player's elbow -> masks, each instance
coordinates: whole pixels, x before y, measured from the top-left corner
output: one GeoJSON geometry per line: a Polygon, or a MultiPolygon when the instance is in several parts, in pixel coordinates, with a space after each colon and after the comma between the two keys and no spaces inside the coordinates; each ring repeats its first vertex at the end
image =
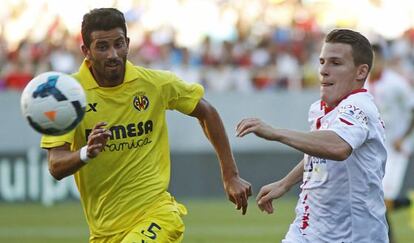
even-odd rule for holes
{"type": "Polygon", "coordinates": [[[54,163],[51,161],[49,161],[49,172],[52,176],[55,179],[59,181],[63,179],[65,176],[61,171],[58,165],[56,164],[58,163],[54,163]]]}
{"type": "Polygon", "coordinates": [[[64,177],[64,176],[60,174],[56,171],[52,169],[49,168],[49,172],[52,176],[54,179],[59,181],[63,179],[64,177]]]}

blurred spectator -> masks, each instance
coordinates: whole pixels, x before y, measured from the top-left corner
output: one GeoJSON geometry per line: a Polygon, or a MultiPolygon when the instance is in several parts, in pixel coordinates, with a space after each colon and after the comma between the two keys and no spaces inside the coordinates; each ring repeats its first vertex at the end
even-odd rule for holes
{"type": "Polygon", "coordinates": [[[58,72],[68,73],[72,73],[76,71],[79,65],[79,64],[76,59],[76,55],[67,48],[66,45],[59,45],[55,46],[52,46],[51,52],[49,58],[51,66],[51,69],[58,72]]]}
{"type": "Polygon", "coordinates": [[[7,88],[15,90],[23,90],[24,88],[27,84],[33,77],[33,65],[30,61],[26,60],[20,60],[16,58],[7,64],[5,68],[4,78],[5,84],[7,88]]]}
{"type": "MultiPolygon", "coordinates": [[[[343,22],[331,22],[329,26],[322,22],[324,15],[328,10],[337,11],[334,3],[316,4],[312,5],[306,1],[265,1],[261,0],[241,1],[225,1],[215,0],[205,4],[190,0],[186,1],[172,0],[168,2],[168,13],[159,14],[158,1],[133,1],[123,6],[130,25],[129,34],[130,38],[136,40],[130,48],[129,58],[137,64],[151,68],[162,69],[172,69],[188,82],[199,82],[207,89],[215,92],[234,91],[248,92],[256,90],[288,90],[311,89],[319,86],[318,75],[318,55],[323,32],[343,22]],[[202,16],[215,16],[214,20],[204,21],[202,16]],[[194,33],[198,33],[199,37],[184,39],[194,33]]],[[[12,1],[6,0],[5,8],[10,10],[4,16],[0,10],[0,19],[8,20],[0,25],[0,89],[21,89],[29,78],[43,72],[52,70],[68,73],[75,72],[83,58],[78,50],[80,45],[79,30],[74,30],[70,21],[79,16],[69,15],[58,6],[47,2],[43,5],[36,5],[28,0],[19,0],[25,4],[16,4],[12,1]],[[22,30],[18,34],[14,33],[16,29],[22,30]]],[[[379,36],[382,41],[390,43],[391,66],[410,80],[414,86],[414,29],[410,28],[399,39],[389,39],[379,36]]]]}
{"type": "Polygon", "coordinates": [[[160,59],[161,55],[161,47],[154,43],[151,32],[146,32],[148,33],[145,33],[143,42],[140,46],[138,52],[138,56],[144,64],[149,65],[152,63],[156,63],[160,59]]]}
{"type": "Polygon", "coordinates": [[[277,56],[276,66],[276,70],[279,76],[278,83],[286,83],[285,87],[292,90],[298,90],[302,88],[302,79],[303,75],[300,68],[298,59],[286,50],[282,49],[280,53],[277,56]]]}
{"type": "Polygon", "coordinates": [[[183,80],[189,82],[202,83],[202,78],[200,70],[198,66],[194,64],[194,59],[191,55],[190,51],[186,48],[182,48],[180,54],[181,52],[180,62],[176,64],[171,67],[171,71],[174,73],[183,80]]]}
{"type": "Polygon", "coordinates": [[[214,64],[210,65],[207,66],[205,70],[205,84],[206,88],[212,91],[219,92],[234,90],[235,81],[233,76],[232,69],[232,68],[229,63],[226,62],[226,60],[217,60],[214,64]]]}

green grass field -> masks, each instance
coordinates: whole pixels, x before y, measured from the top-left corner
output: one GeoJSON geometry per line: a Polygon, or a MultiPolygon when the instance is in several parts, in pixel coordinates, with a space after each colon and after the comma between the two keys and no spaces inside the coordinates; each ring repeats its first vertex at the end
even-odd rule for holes
{"type": "MultiPolygon", "coordinates": [[[[243,216],[228,202],[223,198],[202,200],[203,199],[180,200],[188,206],[189,213],[184,219],[187,228],[184,243],[269,243],[279,242],[286,232],[289,224],[292,220],[294,215],[293,211],[295,200],[291,199],[279,200],[276,209],[276,214],[268,215],[260,212],[252,200],[247,215],[243,216]]],[[[34,243],[47,243],[51,242],[70,243],[87,242],[88,231],[79,202],[61,203],[51,207],[45,207],[38,204],[0,204],[0,242],[15,243],[29,242],[34,243]]],[[[401,210],[393,213],[392,218],[398,243],[414,243],[414,231],[408,225],[409,219],[408,210],[401,210]]]]}

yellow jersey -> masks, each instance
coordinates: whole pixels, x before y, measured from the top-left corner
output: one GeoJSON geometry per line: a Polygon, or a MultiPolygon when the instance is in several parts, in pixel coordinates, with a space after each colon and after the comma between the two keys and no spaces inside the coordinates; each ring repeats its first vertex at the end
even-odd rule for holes
{"type": "Polygon", "coordinates": [[[69,133],[61,136],[43,136],[41,140],[41,148],[50,148],[62,145],[66,142],[71,144],[71,150],[76,151],[86,144],[88,136],[95,124],[102,121],[108,122],[107,128],[112,134],[103,151],[95,158],[90,160],[88,164],[75,173],[74,177],[81,196],[81,201],[90,229],[91,236],[103,236],[115,234],[132,228],[140,217],[157,201],[170,195],[167,191],[170,178],[170,157],[166,119],[166,109],[172,109],[177,110],[185,114],[191,113],[204,94],[202,85],[186,83],[170,72],[143,68],[134,65],[127,61],[124,82],[116,87],[100,87],[94,79],[89,69],[89,63],[85,60],[80,67],[79,72],[72,75],[81,83],[85,91],[88,104],[84,118],[77,128],[69,133]]]}

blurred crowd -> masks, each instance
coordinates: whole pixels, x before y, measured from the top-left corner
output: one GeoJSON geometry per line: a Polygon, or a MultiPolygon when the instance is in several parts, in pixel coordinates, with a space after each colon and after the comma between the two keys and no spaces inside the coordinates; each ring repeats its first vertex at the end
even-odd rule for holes
{"type": "MultiPolygon", "coordinates": [[[[243,16],[245,5],[222,4],[229,1],[213,1],[217,4],[221,4],[216,18],[223,19],[221,28],[226,29],[226,35],[219,37],[208,34],[203,35],[198,42],[191,43],[182,41],[182,34],[175,29],[173,25],[162,25],[155,28],[143,28],[143,13],[149,9],[138,7],[125,10],[131,39],[129,57],[133,63],[151,68],[171,70],[185,81],[201,83],[208,91],[235,91],[246,92],[272,90],[298,90],[318,87],[318,57],[321,43],[325,30],[318,22],[311,9],[306,7],[299,1],[286,1],[290,4],[284,6],[259,1],[261,10],[253,17],[243,16]],[[287,23],[281,24],[267,15],[267,11],[280,12],[283,6],[290,11],[287,23]],[[234,21],[224,21],[230,13],[236,13],[234,21]]],[[[51,70],[68,73],[76,72],[83,58],[80,48],[82,43],[80,33],[70,31],[60,16],[56,15],[46,26],[42,25],[46,31],[42,38],[31,38],[30,34],[20,40],[15,45],[11,45],[4,36],[4,31],[0,33],[0,90],[12,89],[22,90],[33,77],[40,73],[51,70]]],[[[391,65],[414,82],[414,29],[409,29],[401,37],[394,39],[387,39],[375,33],[371,35],[372,39],[386,47],[391,65]]],[[[23,12],[17,6],[12,17],[19,18],[23,12]]],[[[219,29],[215,32],[223,31],[219,29]]]]}

